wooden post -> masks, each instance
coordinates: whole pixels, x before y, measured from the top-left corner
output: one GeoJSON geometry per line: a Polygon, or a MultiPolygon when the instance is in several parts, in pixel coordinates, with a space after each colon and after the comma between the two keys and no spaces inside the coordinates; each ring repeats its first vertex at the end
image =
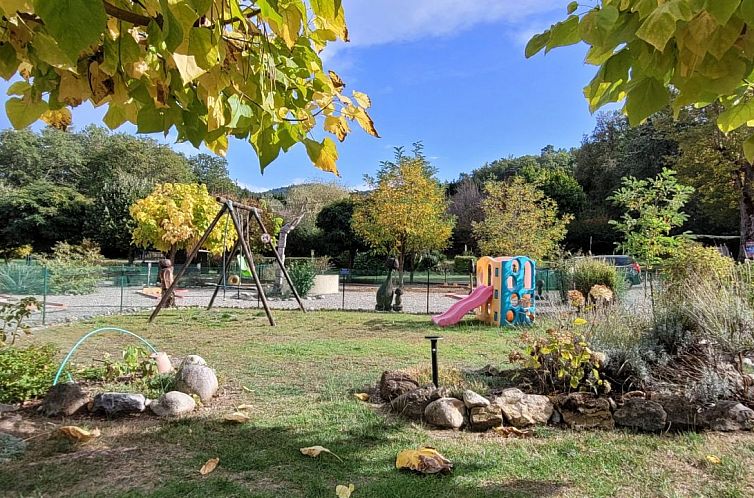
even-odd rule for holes
{"type": "MultiPolygon", "coordinates": [[[[270,246],[279,266],[289,285],[297,301],[302,312],[306,313],[306,310],[298,293],[291,279],[277,250],[272,242],[271,237],[267,244],[270,246]]],[[[269,235],[258,213],[257,209],[252,207],[251,211],[255,218],[260,228],[264,234],[269,235]]]]}
{"type": "Polygon", "coordinates": [[[163,292],[160,301],[148,319],[148,323],[151,323],[161,310],[165,304],[169,296],[173,293],[178,281],[182,277],[202,246],[203,246],[210,234],[228,208],[226,204],[220,210],[198,242],[190,253],[185,263],[174,279],[167,291],[163,292]]]}
{"type": "Polygon", "coordinates": [[[247,242],[243,236],[243,230],[235,210],[234,211],[232,201],[226,201],[225,207],[229,210],[233,222],[239,236],[241,248],[247,260],[256,286],[264,308],[271,326],[275,326],[276,324],[268,305],[267,299],[256,271],[256,268],[247,242]]]}

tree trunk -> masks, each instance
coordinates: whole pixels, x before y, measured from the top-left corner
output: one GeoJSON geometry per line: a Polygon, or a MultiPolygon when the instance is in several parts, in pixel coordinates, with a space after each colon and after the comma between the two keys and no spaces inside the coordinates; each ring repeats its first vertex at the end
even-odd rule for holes
{"type": "Polygon", "coordinates": [[[740,200],[740,240],[739,261],[743,261],[747,258],[746,253],[746,245],[748,241],[754,242],[754,167],[744,159],[741,160],[737,182],[741,193],[740,200]]]}
{"type": "MultiPolygon", "coordinates": [[[[278,243],[276,249],[282,263],[285,264],[285,252],[287,244],[287,235],[298,226],[306,213],[303,213],[298,216],[287,223],[282,227],[278,236],[278,243]]],[[[275,284],[277,292],[282,292],[284,281],[284,276],[281,268],[279,266],[276,271],[276,280],[275,284]]]]}

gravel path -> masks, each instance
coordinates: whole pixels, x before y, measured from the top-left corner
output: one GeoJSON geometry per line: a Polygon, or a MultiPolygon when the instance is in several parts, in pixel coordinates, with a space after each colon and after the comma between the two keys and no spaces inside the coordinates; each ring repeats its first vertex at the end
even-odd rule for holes
{"type": "MultiPolygon", "coordinates": [[[[102,286],[95,293],[81,296],[47,295],[47,309],[44,322],[47,325],[121,313],[152,310],[158,301],[138,293],[136,288],[125,288],[122,293],[120,287],[102,286]]],[[[302,301],[307,310],[374,310],[376,287],[347,286],[344,301],[342,293],[306,298],[302,301]]],[[[222,289],[215,302],[215,308],[256,308],[261,306],[253,293],[241,291],[240,300],[237,291],[228,289],[223,296],[222,289]]],[[[206,307],[213,292],[212,288],[187,289],[176,302],[178,307],[206,307]]],[[[408,289],[403,296],[404,312],[422,314],[427,312],[427,291],[408,289]]],[[[434,289],[429,295],[429,313],[434,314],[443,312],[458,301],[445,295],[448,290],[434,289]]],[[[630,291],[625,302],[628,307],[638,310],[648,307],[642,288],[635,288],[630,291]]],[[[557,292],[550,292],[543,301],[537,301],[539,312],[546,313],[564,309],[551,303],[557,303],[557,292]]],[[[297,309],[298,305],[294,299],[268,298],[271,309],[297,309]]],[[[36,327],[42,325],[42,313],[35,313],[29,323],[36,327]]],[[[451,292],[465,293],[462,288],[451,292]]],[[[41,302],[43,296],[36,296],[41,302]]]]}

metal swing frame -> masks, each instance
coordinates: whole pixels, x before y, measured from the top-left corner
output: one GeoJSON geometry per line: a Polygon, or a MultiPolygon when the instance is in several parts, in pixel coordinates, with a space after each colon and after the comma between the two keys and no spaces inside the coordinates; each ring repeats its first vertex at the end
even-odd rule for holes
{"type": "MultiPolygon", "coordinates": [[[[185,263],[174,278],[170,287],[163,293],[159,302],[148,319],[148,324],[153,321],[166,304],[168,297],[173,293],[178,282],[183,276],[203,245],[204,245],[217,224],[225,214],[228,214],[238,235],[237,239],[230,253],[229,262],[233,259],[240,250],[248,262],[257,291],[271,327],[277,325],[269,307],[266,295],[260,282],[246,236],[243,223],[238,211],[246,212],[246,226],[250,225],[252,216],[262,231],[264,239],[271,249],[280,268],[298,303],[300,310],[306,312],[301,299],[287,271],[281,258],[272,242],[272,238],[262,221],[258,208],[233,201],[224,197],[217,196],[216,200],[222,207],[197,243],[189,253],[185,263]]],[[[224,265],[222,273],[211,298],[207,310],[211,309],[221,286],[227,277],[228,265],[224,265]]]]}

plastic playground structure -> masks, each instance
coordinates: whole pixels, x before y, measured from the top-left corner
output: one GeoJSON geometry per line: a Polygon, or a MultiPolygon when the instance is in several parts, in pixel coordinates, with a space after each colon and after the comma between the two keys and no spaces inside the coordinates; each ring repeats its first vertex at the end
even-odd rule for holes
{"type": "Polygon", "coordinates": [[[476,286],[470,294],[451,306],[447,311],[432,318],[434,324],[443,327],[457,324],[469,312],[476,310],[476,317],[487,324],[499,326],[522,325],[529,325],[534,321],[536,314],[535,296],[536,264],[532,259],[523,256],[491,258],[486,256],[479,259],[476,266],[476,286]]]}

